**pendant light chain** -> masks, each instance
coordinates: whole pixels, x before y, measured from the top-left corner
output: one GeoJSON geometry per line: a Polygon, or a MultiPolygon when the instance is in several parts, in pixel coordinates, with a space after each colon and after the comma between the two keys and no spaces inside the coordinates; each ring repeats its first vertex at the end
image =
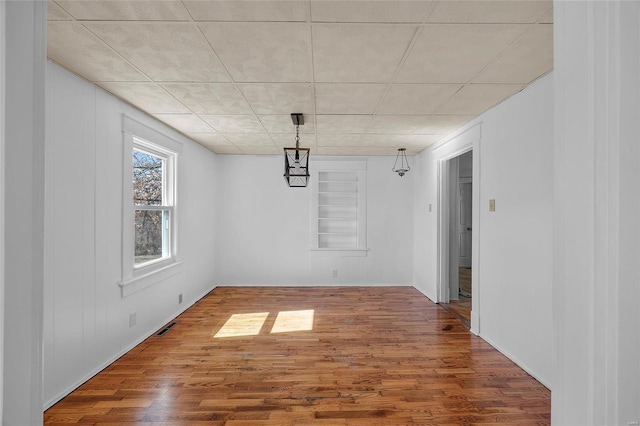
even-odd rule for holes
{"type": "Polygon", "coordinates": [[[296,144],[296,148],[299,148],[299,124],[297,124],[296,127],[296,139],[295,137],[296,144]]]}

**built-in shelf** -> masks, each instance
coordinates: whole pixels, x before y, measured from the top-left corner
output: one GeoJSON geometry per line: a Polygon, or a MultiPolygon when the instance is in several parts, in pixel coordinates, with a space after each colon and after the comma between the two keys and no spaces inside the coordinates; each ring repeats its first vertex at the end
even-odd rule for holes
{"type": "Polygon", "coordinates": [[[314,248],[324,250],[352,250],[365,249],[363,231],[366,218],[363,210],[366,206],[364,181],[366,177],[366,163],[361,161],[355,162],[337,162],[318,162],[318,166],[312,194],[313,199],[312,206],[315,216],[312,220],[312,236],[314,248]],[[326,169],[321,168],[326,165],[326,169]]]}

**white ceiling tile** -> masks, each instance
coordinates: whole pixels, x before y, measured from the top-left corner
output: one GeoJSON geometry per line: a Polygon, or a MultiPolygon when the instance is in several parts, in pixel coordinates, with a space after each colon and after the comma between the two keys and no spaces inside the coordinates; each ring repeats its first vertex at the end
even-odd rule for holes
{"type": "Polygon", "coordinates": [[[186,134],[189,133],[208,133],[214,130],[196,115],[192,114],[153,114],[153,116],[179,131],[186,134]]]}
{"type": "Polygon", "coordinates": [[[380,146],[393,147],[394,149],[405,148],[414,152],[421,151],[431,145],[443,138],[443,135],[392,135],[366,134],[362,136],[360,144],[364,146],[380,146]]]}
{"type": "Polygon", "coordinates": [[[445,135],[402,135],[405,137],[396,146],[397,149],[402,147],[413,150],[421,150],[441,140],[445,135]]]}
{"type": "Polygon", "coordinates": [[[362,138],[362,134],[317,134],[317,146],[331,146],[336,147],[353,146],[357,146],[362,138]]]}
{"type": "Polygon", "coordinates": [[[538,22],[542,24],[552,24],[553,22],[553,8],[552,8],[543,16],[542,16],[538,22]]]}
{"type": "Polygon", "coordinates": [[[330,146],[319,146],[316,150],[316,155],[344,156],[345,155],[357,155],[356,151],[355,153],[356,148],[352,147],[330,146]]]}
{"type": "Polygon", "coordinates": [[[282,153],[280,149],[274,146],[269,146],[267,145],[263,146],[247,145],[249,146],[237,145],[237,146],[244,154],[249,155],[277,155],[282,153]]]}
{"type": "Polygon", "coordinates": [[[214,132],[209,132],[205,133],[185,133],[187,136],[201,144],[207,146],[231,146],[232,144],[223,136],[218,133],[214,132]]]}
{"type": "Polygon", "coordinates": [[[266,135],[266,131],[256,116],[252,115],[202,115],[201,117],[216,130],[221,133],[238,133],[242,134],[253,133],[261,133],[266,135]]]}
{"type": "Polygon", "coordinates": [[[193,112],[197,114],[221,115],[228,114],[251,114],[252,110],[242,95],[233,83],[166,83],[162,85],[165,89],[179,100],[193,112]]]}
{"type": "Polygon", "coordinates": [[[62,7],[76,19],[81,20],[110,21],[122,21],[131,20],[138,21],[151,20],[174,21],[189,21],[190,17],[188,12],[180,0],[56,0],[58,4],[62,7]]]}
{"type": "Polygon", "coordinates": [[[400,146],[415,154],[464,125],[482,112],[552,69],[552,0],[397,1],[381,0],[240,1],[172,0],[61,0],[49,3],[48,55],[56,62],[162,120],[214,152],[225,154],[281,154],[282,147],[295,145],[295,128],[289,115],[293,112],[304,113],[306,124],[300,128],[300,145],[311,147],[313,155],[394,155],[400,146]]]}
{"type": "Polygon", "coordinates": [[[170,81],[191,82],[198,81],[219,82],[230,81],[229,76],[198,29],[190,23],[116,22],[95,22],[85,24],[89,29],[151,78],[156,81],[170,81]]]}
{"type": "Polygon", "coordinates": [[[482,71],[473,81],[479,83],[520,83],[527,84],[553,69],[553,26],[548,24],[541,24],[533,27],[499,57],[482,71]]]}
{"type": "Polygon", "coordinates": [[[379,134],[363,134],[359,145],[373,147],[383,146],[390,147],[394,147],[398,145],[403,143],[405,139],[408,135],[379,134]]]}
{"type": "Polygon", "coordinates": [[[223,134],[230,142],[237,146],[275,146],[272,140],[269,135],[265,134],[251,133],[227,133],[223,134]]]}
{"type": "Polygon", "coordinates": [[[405,115],[399,116],[383,115],[375,116],[365,133],[382,134],[424,134],[428,135],[441,134],[446,134],[452,132],[471,119],[474,116],[436,115],[405,115]]]}
{"type": "Polygon", "coordinates": [[[387,87],[387,84],[351,84],[329,83],[319,83],[315,85],[316,103],[316,114],[372,114],[379,102],[387,87]]]}
{"type": "Polygon", "coordinates": [[[393,135],[396,134],[412,134],[415,132],[419,131],[425,122],[425,117],[421,115],[379,115],[374,117],[369,126],[365,129],[365,133],[372,133],[393,135]]]}
{"type": "MultiPolygon", "coordinates": [[[[378,156],[396,156],[397,152],[396,148],[392,146],[358,146],[356,151],[357,155],[378,156]]],[[[389,168],[391,169],[393,165],[393,160],[391,160],[389,164],[389,168]]],[[[391,175],[391,170],[389,172],[391,175]]]]}
{"type": "Polygon", "coordinates": [[[425,26],[423,30],[397,75],[396,81],[407,83],[467,83],[499,54],[517,39],[528,27],[527,25],[502,25],[446,24],[425,26]]]}
{"type": "Polygon", "coordinates": [[[402,148],[407,149],[407,154],[419,152],[436,142],[442,139],[445,135],[391,135],[369,134],[365,134],[357,146],[372,147],[381,147],[397,149],[402,148]]]}
{"type": "Polygon", "coordinates": [[[91,81],[148,81],[147,77],[140,72],[91,33],[81,24],[72,21],[49,21],[47,27],[47,54],[50,59],[91,81]]]}
{"type": "MultiPolygon", "coordinates": [[[[279,147],[296,147],[295,139],[296,138],[289,134],[270,134],[274,144],[279,147]]],[[[300,147],[308,147],[313,148],[316,146],[316,142],[315,135],[311,134],[300,135],[300,147]]]]}
{"type": "Polygon", "coordinates": [[[234,145],[215,145],[211,146],[207,145],[204,145],[215,153],[218,154],[237,154],[239,155],[244,153],[239,149],[239,148],[234,145]]]}
{"type": "Polygon", "coordinates": [[[287,23],[210,23],[200,25],[205,35],[233,78],[237,82],[310,82],[309,51],[309,27],[303,24],[287,23]]]}
{"type": "Polygon", "coordinates": [[[396,148],[419,149],[423,149],[427,147],[441,139],[444,135],[408,135],[404,134],[400,135],[365,134],[364,134],[360,141],[360,145],[367,146],[390,146],[396,148]]]}
{"type": "Polygon", "coordinates": [[[525,86],[521,84],[469,84],[464,87],[457,93],[444,105],[438,111],[439,114],[478,115],[495,105],[521,90],[525,86]]]}
{"type": "Polygon", "coordinates": [[[379,114],[390,114],[394,115],[411,114],[427,114],[434,113],[439,107],[450,99],[463,86],[458,84],[394,84],[387,93],[378,111],[379,114]]]}
{"type": "MultiPolygon", "coordinates": [[[[259,118],[267,132],[271,134],[274,133],[279,134],[295,135],[296,130],[296,126],[294,125],[290,114],[285,115],[260,115],[259,118]]],[[[315,132],[315,127],[312,115],[305,115],[303,116],[304,120],[304,124],[298,127],[300,134],[307,134],[315,132]]]]}
{"type": "Polygon", "coordinates": [[[64,9],[59,6],[52,0],[47,0],[47,21],[61,21],[74,20],[64,9]]]}
{"type": "Polygon", "coordinates": [[[251,106],[257,114],[289,114],[294,113],[313,114],[313,92],[310,83],[246,83],[238,86],[251,106]]]}
{"type": "Polygon", "coordinates": [[[552,0],[537,1],[531,0],[457,0],[455,1],[439,1],[427,21],[431,23],[534,23],[552,7],[552,0]]]}
{"type": "Polygon", "coordinates": [[[337,1],[327,1],[311,0],[311,18],[312,22],[363,22],[394,23],[417,23],[422,22],[427,13],[431,11],[436,2],[422,0],[418,1],[397,1],[399,0],[385,1],[380,0],[372,1],[347,1],[343,0],[337,1]]]}
{"type": "Polygon", "coordinates": [[[428,116],[424,116],[424,123],[413,133],[417,135],[447,135],[458,129],[475,117],[472,115],[430,115],[428,116]]]}
{"type": "Polygon", "coordinates": [[[372,117],[371,115],[316,115],[316,125],[318,134],[351,134],[362,133],[365,129],[371,123],[372,117]]]}
{"type": "Polygon", "coordinates": [[[97,84],[116,96],[136,106],[146,112],[151,113],[190,113],[189,109],[164,90],[164,89],[155,83],[151,82],[101,82],[97,84]]]}
{"type": "Polygon", "coordinates": [[[312,32],[314,59],[314,77],[316,82],[389,82],[394,74],[416,30],[414,26],[372,25],[337,25],[321,24],[313,26],[312,32]]]}
{"type": "Polygon", "coordinates": [[[194,20],[199,21],[233,21],[237,22],[248,21],[285,21],[292,22],[299,21],[303,22],[307,21],[308,11],[308,6],[306,2],[300,1],[286,1],[282,0],[274,1],[250,1],[246,0],[242,1],[235,0],[227,1],[197,0],[186,0],[182,1],[189,11],[194,20]]]}

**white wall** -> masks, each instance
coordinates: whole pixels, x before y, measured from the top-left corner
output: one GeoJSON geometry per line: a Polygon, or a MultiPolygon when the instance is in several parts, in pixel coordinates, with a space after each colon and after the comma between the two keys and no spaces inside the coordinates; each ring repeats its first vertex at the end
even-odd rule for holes
{"type": "Polygon", "coordinates": [[[640,36],[640,3],[623,1],[595,2],[554,2],[555,102],[555,137],[554,284],[553,295],[554,341],[552,409],[552,423],[566,425],[638,424],[640,417],[640,317],[637,310],[640,297],[640,234],[638,185],[640,181],[640,36]]]}
{"type": "Polygon", "coordinates": [[[4,183],[4,250],[4,302],[2,308],[3,322],[3,409],[1,423],[7,425],[36,425],[42,423],[42,332],[43,264],[44,180],[44,141],[45,119],[44,115],[46,44],[46,3],[38,1],[9,1],[3,4],[5,14],[2,38],[4,43],[3,73],[5,80],[3,95],[5,103],[4,118],[4,183]]]}
{"type": "MultiPolygon", "coordinates": [[[[5,154],[5,73],[5,42],[6,38],[5,9],[6,2],[0,2],[0,271],[4,271],[4,250],[5,240],[4,236],[5,218],[4,194],[5,154]]],[[[2,313],[0,313],[0,378],[3,378],[4,352],[4,272],[0,272],[0,307],[2,307],[2,313]]],[[[2,423],[3,415],[3,404],[4,400],[3,393],[3,380],[0,384],[0,424],[2,423]]]]}
{"type": "Polygon", "coordinates": [[[45,405],[49,406],[130,348],[214,287],[214,230],[216,203],[217,160],[214,154],[89,83],[82,80],[53,63],[47,63],[47,107],[45,262],[45,356],[44,375],[45,405]],[[183,151],[178,161],[178,256],[185,261],[181,273],[124,298],[118,283],[121,279],[122,233],[123,141],[122,117],[123,113],[183,143],[183,151]],[[132,311],[137,313],[137,325],[129,328],[129,315],[132,311]],[[183,293],[183,303],[178,305],[178,296],[183,293]]]}
{"type": "Polygon", "coordinates": [[[402,178],[390,171],[395,157],[367,157],[367,243],[369,250],[366,257],[310,257],[310,188],[289,188],[283,178],[283,158],[279,156],[223,156],[218,182],[220,191],[217,246],[217,285],[411,285],[413,281],[412,271],[413,257],[413,170],[402,178]],[[338,269],[338,278],[331,277],[333,269],[338,269]]]}
{"type": "Polygon", "coordinates": [[[520,93],[485,113],[448,141],[428,149],[416,157],[415,228],[415,286],[434,301],[438,299],[438,190],[437,177],[438,161],[450,157],[471,144],[474,150],[474,268],[472,325],[478,334],[547,386],[551,385],[551,360],[552,324],[550,303],[552,283],[553,179],[552,151],[553,147],[553,77],[549,75],[539,80],[520,93]],[[496,199],[496,212],[488,212],[489,199],[496,199]],[[431,202],[432,212],[427,210],[431,202]]]}

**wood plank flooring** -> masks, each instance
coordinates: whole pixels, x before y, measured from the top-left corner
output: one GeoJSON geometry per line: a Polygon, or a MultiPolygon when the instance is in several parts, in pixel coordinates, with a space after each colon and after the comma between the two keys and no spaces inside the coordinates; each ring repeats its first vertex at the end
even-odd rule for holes
{"type": "Polygon", "coordinates": [[[470,297],[459,295],[459,300],[450,300],[450,303],[446,304],[440,304],[441,308],[442,307],[455,316],[460,321],[464,324],[467,329],[470,329],[470,323],[472,306],[472,302],[470,297]]]}
{"type": "Polygon", "coordinates": [[[465,327],[447,312],[410,287],[225,288],[220,286],[176,319],[177,325],[163,336],[149,338],[47,411],[44,416],[46,425],[323,425],[437,425],[506,424],[549,425],[551,392],[481,339],[469,333],[465,327]]]}

